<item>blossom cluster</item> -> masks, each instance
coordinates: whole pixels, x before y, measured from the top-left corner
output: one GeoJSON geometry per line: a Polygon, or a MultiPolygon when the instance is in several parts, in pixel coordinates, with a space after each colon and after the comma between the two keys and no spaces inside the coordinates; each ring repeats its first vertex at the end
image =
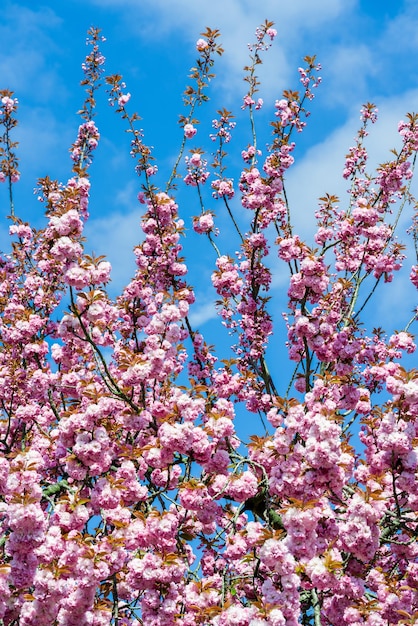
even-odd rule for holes
{"type": "MultiPolygon", "coordinates": [[[[406,360],[417,350],[409,323],[390,334],[369,327],[362,311],[378,290],[397,277],[409,254],[395,238],[399,217],[394,221],[391,212],[417,206],[409,187],[418,145],[418,117],[410,114],[398,127],[403,148],[373,173],[369,172],[366,143],[368,125],[378,119],[374,104],[362,107],[360,130],[341,167],[343,179],[350,182],[349,203],[329,194],[320,199],[313,242],[305,242],[293,228],[284,180],[296,157],[294,134],[304,130],[319,66],[312,56],[298,74],[304,93],[286,90],[271,107],[273,141],[261,159],[253,113],[258,110],[256,66],[277,33],[268,20],[257,31],[245,77],[250,86],[243,99],[252,135],[250,144],[238,150],[246,165],[241,172],[231,172],[227,152],[238,127],[230,111],[220,109],[207,142],[215,148],[211,165],[215,173],[209,185],[208,153],[196,147],[184,158],[184,147],[196,133],[195,107],[204,102],[216,52],[221,54],[217,31],[207,29],[195,43],[199,58],[191,74],[196,86],[186,88],[180,153],[164,191],[150,182],[158,167],[130,108],[131,97],[119,75],[106,78],[111,103],[131,134],[131,151],[142,186],[137,198],[142,211],[133,278],[115,299],[109,296],[110,262],[84,251],[84,229],[91,207],[89,174],[100,134],[94,121],[95,97],[103,70],[99,30],[90,30],[91,51],[83,65],[87,95],[81,115],[83,121],[71,150],[72,174],[63,184],[46,177],[38,183],[38,201],[45,209],[46,225],[37,230],[10,212],[11,252],[0,255],[0,624],[6,626],[186,626],[411,625],[418,620],[418,486],[418,376],[406,360]],[[183,236],[199,238],[199,251],[214,250],[210,284],[221,323],[230,334],[227,348],[210,345],[192,322],[197,291],[190,285],[183,236]],[[180,178],[199,210],[192,218],[173,194],[173,180],[180,178]],[[275,279],[278,274],[287,294],[286,310],[277,296],[275,279]],[[280,312],[286,320],[285,358],[281,361],[280,312]]],[[[14,127],[17,102],[11,92],[1,92],[1,122],[7,131],[1,153],[9,169],[1,169],[13,190],[15,158],[9,134],[14,127]]],[[[409,266],[411,289],[418,286],[417,261],[409,266]]]]}
{"type": "Polygon", "coordinates": [[[18,170],[18,160],[15,152],[18,142],[12,142],[10,136],[11,131],[17,124],[17,120],[15,116],[18,105],[18,99],[12,97],[13,93],[8,90],[0,90],[0,125],[4,127],[4,133],[0,138],[0,182],[4,183],[8,178],[11,184],[18,182],[20,178],[20,173],[18,170]]]}

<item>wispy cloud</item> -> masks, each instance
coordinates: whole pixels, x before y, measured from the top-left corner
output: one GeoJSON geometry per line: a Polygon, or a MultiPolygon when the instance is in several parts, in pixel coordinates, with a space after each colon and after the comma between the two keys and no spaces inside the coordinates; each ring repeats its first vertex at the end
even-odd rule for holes
{"type": "MultiPolygon", "coordinates": [[[[120,293],[123,287],[128,283],[135,273],[135,257],[132,249],[144,238],[140,225],[141,215],[141,207],[135,200],[135,191],[133,182],[120,190],[114,198],[114,204],[118,209],[101,217],[94,216],[86,223],[85,234],[87,238],[86,249],[89,253],[94,252],[95,256],[105,255],[112,266],[110,292],[114,295],[120,293]]],[[[94,208],[97,216],[97,204],[94,208]]]]}
{"type": "Polygon", "coordinates": [[[354,0],[319,0],[313,4],[310,0],[299,0],[278,5],[277,0],[265,0],[261,3],[250,0],[224,0],[213,0],[209,3],[193,2],[189,0],[147,0],[139,3],[135,0],[90,0],[91,4],[109,7],[117,13],[117,19],[122,20],[128,33],[134,33],[143,38],[154,41],[156,46],[160,43],[175,42],[180,36],[192,52],[194,43],[199,33],[207,26],[220,29],[225,52],[222,60],[218,65],[218,82],[227,100],[236,99],[237,93],[245,94],[245,86],[242,81],[242,67],[248,64],[248,54],[247,43],[253,42],[255,28],[267,19],[274,21],[279,34],[279,43],[275,44],[266,56],[263,66],[258,68],[263,85],[263,93],[266,97],[279,96],[278,89],[286,87],[294,72],[294,62],[300,62],[299,55],[315,53],[301,44],[307,32],[311,31],[316,32],[337,20],[355,4],[354,0]]]}
{"type": "Polygon", "coordinates": [[[202,303],[202,299],[199,298],[198,302],[191,307],[191,311],[189,317],[190,322],[194,328],[200,328],[206,323],[211,320],[216,319],[218,316],[216,308],[214,301],[209,299],[202,303]]]}
{"type": "MultiPolygon", "coordinates": [[[[346,122],[326,136],[324,140],[310,147],[289,171],[286,184],[295,228],[304,237],[311,238],[315,227],[314,213],[318,206],[318,199],[327,193],[339,196],[342,208],[348,199],[347,192],[349,185],[342,176],[347,149],[354,144],[356,132],[360,125],[359,105],[346,122]]],[[[397,129],[399,120],[404,119],[412,103],[418,103],[418,89],[406,92],[396,97],[382,99],[379,103],[379,121],[370,127],[370,133],[365,142],[369,155],[369,169],[371,174],[378,164],[388,160],[393,156],[389,151],[393,148],[399,148],[401,144],[397,129]]],[[[309,128],[304,132],[309,133],[309,128]]]]}
{"type": "Polygon", "coordinates": [[[2,10],[2,21],[0,25],[1,52],[0,57],[0,72],[2,87],[16,90],[23,98],[29,93],[33,101],[44,102],[54,97],[55,102],[60,99],[60,93],[64,86],[64,82],[59,79],[55,64],[50,62],[51,57],[60,54],[59,40],[52,37],[53,32],[60,29],[63,21],[52,8],[45,6],[33,9],[7,1],[2,10]]]}

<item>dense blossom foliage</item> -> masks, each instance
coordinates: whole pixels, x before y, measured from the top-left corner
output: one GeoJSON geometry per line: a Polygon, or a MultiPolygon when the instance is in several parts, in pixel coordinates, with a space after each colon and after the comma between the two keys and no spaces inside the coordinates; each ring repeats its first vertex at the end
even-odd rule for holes
{"type": "MultiPolygon", "coordinates": [[[[418,286],[418,267],[394,236],[401,212],[417,206],[409,190],[418,146],[418,118],[410,114],[398,125],[402,147],[372,175],[367,169],[366,136],[378,110],[370,103],[361,111],[361,129],[340,170],[350,186],[348,203],[330,194],[320,199],[315,240],[309,245],[293,230],[284,179],[295,158],[295,135],[305,129],[309,103],[320,81],[316,59],[308,56],[299,71],[300,91],[285,90],[272,109],[272,141],[265,154],[256,143],[257,111],[266,106],[258,95],[257,67],[276,34],[271,21],[257,29],[245,75],[247,88],[241,109],[248,114],[253,143],[240,148],[243,168],[238,180],[228,174],[226,149],[236,129],[233,114],[222,108],[212,125],[211,154],[190,146],[198,131],[197,107],[204,102],[216,54],[222,54],[217,31],[207,29],[197,41],[198,59],[184,97],[180,153],[164,191],[153,185],[157,167],[137,125],[138,115],[128,113],[130,97],[120,75],[106,77],[109,102],[125,122],[142,188],[138,195],[143,236],[135,249],[136,274],[114,301],[106,292],[112,269],[104,257],[91,257],[84,252],[83,229],[89,214],[89,168],[100,137],[93,115],[104,69],[99,30],[89,31],[91,51],[83,65],[86,92],[78,135],[71,149],[72,176],[65,184],[46,178],[39,181],[38,195],[48,218],[46,227],[37,231],[14,214],[12,188],[19,178],[16,144],[11,141],[18,103],[11,92],[1,91],[0,180],[10,187],[12,251],[0,257],[0,526],[0,625],[5,626],[135,626],[263,626],[305,625],[340,626],[414,624],[418,618],[417,470],[418,373],[402,366],[402,358],[416,349],[408,326],[389,336],[361,324],[366,303],[409,262],[411,289],[418,286]],[[195,299],[180,241],[186,227],[190,236],[207,238],[214,248],[212,283],[221,323],[229,330],[232,348],[223,359],[189,320],[195,299]],[[289,275],[286,319],[288,360],[279,372],[274,350],[267,350],[277,317],[271,266],[289,275]],[[174,195],[179,177],[195,196],[200,212],[185,225],[174,195]],[[226,241],[236,236],[236,255],[226,246],[215,215],[204,198],[232,218],[226,241]],[[236,423],[243,414],[254,426],[254,434],[245,442],[236,423]],[[280,395],[276,376],[290,383],[280,395]]],[[[410,235],[417,240],[416,218],[410,217],[410,235]]]]}

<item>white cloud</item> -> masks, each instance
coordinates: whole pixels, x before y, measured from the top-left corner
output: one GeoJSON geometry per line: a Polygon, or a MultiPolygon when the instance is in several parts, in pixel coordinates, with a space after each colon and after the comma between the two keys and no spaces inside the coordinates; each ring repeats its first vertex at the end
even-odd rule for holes
{"type": "Polygon", "coordinates": [[[1,53],[0,60],[0,66],[1,88],[11,89],[17,91],[19,98],[30,93],[31,97],[40,102],[44,102],[53,98],[55,102],[62,96],[62,91],[67,92],[53,63],[50,62],[51,55],[59,55],[60,51],[59,42],[50,35],[62,25],[62,19],[50,8],[43,6],[38,9],[32,9],[13,3],[8,3],[2,10],[2,22],[0,26],[1,53]]]}
{"type": "Polygon", "coordinates": [[[132,207],[132,200],[135,196],[133,188],[129,186],[121,190],[115,198],[114,203],[118,210],[101,218],[92,218],[86,223],[85,232],[87,238],[86,249],[88,253],[94,252],[96,256],[105,254],[107,259],[112,264],[111,283],[109,289],[112,294],[119,294],[123,288],[132,278],[136,269],[133,249],[144,237],[140,226],[141,212],[139,205],[132,207]]]}
{"type": "MultiPolygon", "coordinates": [[[[406,261],[403,269],[395,274],[392,282],[381,286],[379,290],[374,297],[365,310],[365,314],[370,318],[370,327],[376,327],[380,326],[389,334],[395,330],[399,331],[403,329],[413,316],[413,312],[416,307],[416,290],[409,280],[410,262],[406,261]],[[393,303],[397,303],[396,307],[393,303]]],[[[409,330],[414,333],[417,333],[416,324],[409,330]]]]}
{"type": "MultiPolygon", "coordinates": [[[[298,0],[278,6],[277,0],[265,0],[256,4],[251,0],[213,0],[209,3],[198,3],[187,0],[171,0],[169,4],[164,0],[143,0],[140,5],[136,0],[91,0],[91,4],[110,7],[114,9],[129,9],[131,16],[133,11],[155,13],[159,15],[159,22],[152,25],[144,23],[137,25],[146,34],[152,34],[155,39],[167,31],[181,27],[192,34],[194,25],[201,28],[207,25],[218,28],[229,26],[231,31],[242,28],[242,24],[249,24],[252,32],[257,24],[266,19],[275,20],[279,26],[290,24],[294,29],[301,30],[322,24],[333,19],[351,7],[355,6],[355,0],[319,0],[313,4],[310,0],[298,0]]],[[[130,26],[135,26],[133,19],[130,26]]]]}
{"type": "Polygon", "coordinates": [[[157,48],[159,41],[173,40],[173,49],[183,42],[190,46],[190,54],[193,54],[194,43],[206,26],[220,30],[222,43],[225,51],[222,60],[217,63],[217,84],[228,103],[232,98],[236,103],[237,93],[245,95],[245,87],[242,68],[249,63],[247,44],[253,42],[255,29],[267,19],[274,22],[279,34],[278,40],[263,58],[263,65],[257,68],[263,87],[263,97],[278,96],[281,89],[288,87],[289,80],[294,76],[294,64],[292,56],[300,63],[300,57],[316,52],[306,48],[303,42],[307,32],[321,33],[321,29],[339,19],[355,5],[355,0],[318,0],[314,3],[309,0],[298,0],[278,5],[277,0],[265,0],[261,3],[250,0],[213,0],[209,3],[195,2],[188,0],[145,0],[139,3],[135,0],[89,0],[94,4],[111,8],[123,22],[127,32],[135,33],[142,38],[154,41],[157,48]]]}
{"type": "Polygon", "coordinates": [[[324,82],[320,89],[325,90],[325,99],[322,95],[327,105],[338,106],[341,111],[348,108],[347,105],[365,97],[369,89],[369,79],[382,70],[371,47],[365,44],[333,45],[324,51],[324,59],[320,54],[323,67],[324,82]]]}
{"type": "Polygon", "coordinates": [[[61,174],[66,165],[70,171],[71,161],[68,152],[71,143],[75,140],[77,127],[77,120],[72,120],[72,128],[68,121],[60,120],[52,114],[52,110],[42,107],[36,107],[28,108],[23,104],[22,111],[18,111],[19,124],[16,130],[16,138],[19,142],[18,156],[22,163],[25,175],[29,175],[34,178],[47,175],[53,177],[61,174]],[[59,166],[58,173],[56,167],[59,166]]]}
{"type": "MultiPolygon", "coordinates": [[[[303,238],[311,238],[315,227],[314,213],[318,206],[318,199],[327,193],[339,196],[342,209],[348,200],[347,190],[349,186],[342,176],[345,158],[350,146],[354,145],[357,130],[360,125],[360,106],[356,107],[352,106],[350,117],[345,123],[329,135],[324,140],[308,149],[301,159],[291,168],[287,177],[286,185],[292,214],[292,223],[303,238]]],[[[412,90],[393,98],[387,98],[378,103],[379,119],[375,125],[370,125],[369,134],[365,142],[369,155],[369,171],[373,174],[373,169],[380,163],[387,161],[393,156],[389,151],[393,148],[399,148],[401,144],[397,131],[398,122],[403,119],[413,103],[418,102],[418,90],[412,90]]],[[[305,132],[309,133],[309,126],[305,132]]]]}
{"type": "Polygon", "coordinates": [[[411,52],[418,49],[418,31],[417,27],[418,15],[418,5],[415,0],[406,0],[403,4],[403,11],[400,13],[386,25],[383,38],[388,46],[388,53],[398,53],[400,48],[408,49],[411,52]]]}
{"type": "MultiPolygon", "coordinates": [[[[197,328],[201,328],[205,323],[218,317],[218,315],[214,301],[208,301],[203,298],[200,298],[198,293],[197,296],[197,300],[196,304],[192,305],[190,312],[189,319],[192,327],[197,328]]],[[[212,289],[212,294],[216,293],[212,289]]]]}

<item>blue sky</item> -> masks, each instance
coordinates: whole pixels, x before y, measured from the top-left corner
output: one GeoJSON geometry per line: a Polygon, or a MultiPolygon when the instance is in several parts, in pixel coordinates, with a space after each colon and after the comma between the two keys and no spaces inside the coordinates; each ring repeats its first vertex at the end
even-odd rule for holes
{"type": "MultiPolygon", "coordinates": [[[[189,0],[67,0],[63,2],[36,2],[3,0],[0,25],[0,88],[12,89],[20,102],[18,131],[21,181],[16,188],[16,213],[40,226],[43,213],[32,192],[37,178],[46,175],[65,181],[71,173],[68,149],[74,139],[79,122],[76,113],[83,101],[81,64],[86,53],[85,36],[90,25],[100,26],[107,40],[103,47],[107,73],[122,73],[132,97],[129,107],[141,114],[146,143],[153,146],[160,170],[158,181],[163,187],[183,136],[177,124],[178,115],[183,113],[182,92],[188,82],[187,75],[196,58],[195,41],[206,26],[220,29],[225,53],[215,69],[217,78],[210,92],[211,100],[199,114],[210,121],[218,108],[227,107],[237,115],[238,125],[230,145],[236,170],[229,172],[236,180],[239,174],[241,149],[248,144],[249,132],[239,107],[246,88],[242,80],[242,68],[247,62],[247,43],[252,41],[255,27],[267,18],[274,21],[279,35],[259,72],[263,83],[260,94],[266,102],[259,122],[272,120],[274,102],[285,88],[297,88],[297,69],[304,55],[316,55],[322,66],[322,85],[318,88],[307,130],[299,139],[298,159],[288,176],[287,188],[297,230],[309,240],[312,236],[317,198],[327,192],[344,197],[346,185],[341,176],[345,156],[359,124],[359,110],[363,102],[372,101],[379,106],[380,120],[369,140],[372,163],[389,159],[389,149],[399,144],[396,127],[407,111],[418,111],[418,3],[414,0],[288,0],[212,0],[206,3],[189,0]]],[[[104,92],[98,108],[97,122],[102,140],[91,171],[93,188],[90,219],[86,231],[89,246],[98,254],[106,254],[113,265],[112,293],[117,293],[131,276],[134,267],[131,249],[140,239],[140,209],[136,197],[140,187],[129,152],[129,138],[121,121],[108,106],[104,92]]],[[[214,260],[210,246],[197,235],[189,246],[190,282],[196,286],[200,302],[193,312],[196,325],[213,318],[212,293],[204,280],[210,277],[214,260]]],[[[377,298],[373,310],[383,327],[400,329],[409,318],[416,299],[406,279],[400,279],[391,286],[388,297],[377,298]],[[401,312],[392,302],[403,301],[401,312]]],[[[190,228],[190,216],[199,213],[196,196],[182,192],[180,212],[190,228]]],[[[190,146],[213,148],[202,128],[190,146]]],[[[0,215],[7,214],[6,186],[0,189],[0,215]]],[[[275,273],[274,282],[277,292],[283,291],[287,278],[275,273]]],[[[0,248],[7,248],[7,227],[0,228],[0,248]]],[[[217,210],[208,193],[210,208],[217,210]]]]}

